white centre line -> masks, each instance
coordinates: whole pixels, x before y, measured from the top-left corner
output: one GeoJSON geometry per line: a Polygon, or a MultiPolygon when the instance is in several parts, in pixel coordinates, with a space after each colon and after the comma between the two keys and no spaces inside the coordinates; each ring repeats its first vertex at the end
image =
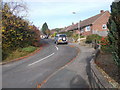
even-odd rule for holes
{"type": "Polygon", "coordinates": [[[59,49],[57,48],[59,47],[55,46],[57,50],[59,49]]]}
{"type": "Polygon", "coordinates": [[[39,60],[28,65],[29,66],[33,65],[41,61],[43,61],[43,60],[48,58],[52,56],[53,55],[55,54],[53,53],[39,60]]]}

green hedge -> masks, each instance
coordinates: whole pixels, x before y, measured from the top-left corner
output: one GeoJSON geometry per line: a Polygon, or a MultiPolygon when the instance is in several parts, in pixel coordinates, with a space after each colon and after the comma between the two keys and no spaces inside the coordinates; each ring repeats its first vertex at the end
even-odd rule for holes
{"type": "Polygon", "coordinates": [[[99,41],[102,37],[96,34],[93,34],[86,37],[86,43],[91,43],[96,40],[98,44],[99,42],[99,41]]]}

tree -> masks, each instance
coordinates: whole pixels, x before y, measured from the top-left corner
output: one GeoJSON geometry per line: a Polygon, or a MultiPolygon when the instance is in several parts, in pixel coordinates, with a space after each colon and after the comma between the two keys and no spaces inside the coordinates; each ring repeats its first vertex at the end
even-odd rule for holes
{"type": "Polygon", "coordinates": [[[111,6],[111,15],[109,19],[109,21],[107,25],[109,29],[108,37],[109,37],[110,46],[111,46],[114,59],[114,60],[116,63],[118,67],[119,71],[120,74],[120,39],[119,41],[120,37],[120,1],[118,2],[113,2],[111,6]]]}
{"type": "Polygon", "coordinates": [[[6,5],[7,4],[10,9],[9,10],[13,15],[18,16],[24,17],[27,16],[27,12],[28,8],[27,9],[27,4],[21,0],[17,1],[19,2],[15,1],[17,2],[11,2],[13,1],[9,2],[6,3],[7,2],[2,2],[3,7],[5,3],[6,5]]]}
{"type": "Polygon", "coordinates": [[[50,36],[48,35],[50,35],[50,31],[46,22],[45,22],[42,27],[42,30],[43,34],[50,36]]]}
{"type": "Polygon", "coordinates": [[[11,12],[11,8],[9,7],[8,3],[5,3],[2,8],[2,55],[3,61],[8,55],[8,54],[15,50],[19,48],[22,48],[27,46],[36,45],[36,47],[39,43],[40,37],[39,33],[40,35],[38,28],[34,27],[36,26],[30,25],[29,25],[28,21],[27,21],[20,17],[15,15],[11,12]]]}

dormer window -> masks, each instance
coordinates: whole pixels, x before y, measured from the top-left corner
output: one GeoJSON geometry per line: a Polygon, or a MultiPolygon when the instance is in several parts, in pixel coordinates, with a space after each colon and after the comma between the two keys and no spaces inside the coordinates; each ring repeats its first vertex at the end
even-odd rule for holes
{"type": "Polygon", "coordinates": [[[107,25],[105,24],[103,24],[102,27],[102,29],[107,29],[107,25]]]}

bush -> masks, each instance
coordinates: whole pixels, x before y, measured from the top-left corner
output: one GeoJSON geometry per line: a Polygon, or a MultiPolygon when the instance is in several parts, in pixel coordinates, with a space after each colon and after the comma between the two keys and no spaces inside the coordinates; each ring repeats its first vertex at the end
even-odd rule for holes
{"type": "Polygon", "coordinates": [[[76,42],[78,40],[79,36],[79,34],[77,34],[73,33],[72,37],[76,42]]]}
{"type": "Polygon", "coordinates": [[[3,58],[2,56],[2,61],[6,59],[8,56],[9,55],[8,52],[3,52],[2,50],[2,54],[3,58]]]}
{"type": "Polygon", "coordinates": [[[92,34],[92,35],[87,36],[86,41],[86,43],[93,43],[91,42],[96,41],[98,44],[99,42],[99,41],[101,38],[102,37],[96,34],[92,34]]]}
{"type": "MultiPolygon", "coordinates": [[[[26,20],[21,17],[14,15],[11,11],[8,3],[5,3],[2,8],[2,28],[1,26],[2,34],[2,55],[3,53],[2,58],[2,60],[6,59],[12,51],[15,51],[17,49],[29,46],[36,45],[34,46],[39,46],[40,38],[40,33],[37,27],[33,25],[29,25],[31,24],[26,20]]],[[[0,39],[1,41],[1,37],[0,39]]]]}
{"type": "Polygon", "coordinates": [[[80,38],[84,38],[86,36],[80,36],[80,38]]]}
{"type": "Polygon", "coordinates": [[[103,52],[110,53],[111,51],[111,47],[109,42],[108,37],[102,37],[100,41],[101,49],[103,52]]]}
{"type": "Polygon", "coordinates": [[[52,34],[51,37],[54,37],[58,34],[56,32],[52,34]]]}

